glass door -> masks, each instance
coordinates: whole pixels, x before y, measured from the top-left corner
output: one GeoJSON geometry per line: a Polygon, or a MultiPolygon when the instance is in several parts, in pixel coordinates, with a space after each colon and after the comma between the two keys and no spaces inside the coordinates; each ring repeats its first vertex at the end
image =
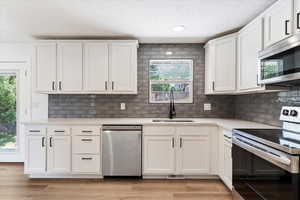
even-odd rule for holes
{"type": "Polygon", "coordinates": [[[8,73],[0,72],[0,154],[7,153],[13,153],[13,154],[18,152],[18,130],[17,126],[18,122],[17,111],[17,96],[18,92],[17,83],[17,73],[8,73]]]}

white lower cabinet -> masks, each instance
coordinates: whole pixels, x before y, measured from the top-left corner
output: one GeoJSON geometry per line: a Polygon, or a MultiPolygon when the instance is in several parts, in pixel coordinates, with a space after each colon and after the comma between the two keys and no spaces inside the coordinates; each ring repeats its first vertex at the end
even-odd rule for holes
{"type": "Polygon", "coordinates": [[[211,130],[210,127],[184,126],[173,127],[163,126],[152,127],[150,126],[144,128],[143,150],[143,175],[205,175],[209,175],[210,171],[210,139],[209,135],[211,130]]]}
{"type": "Polygon", "coordinates": [[[78,175],[82,174],[97,175],[97,176],[101,175],[100,144],[100,126],[77,126],[72,128],[67,126],[37,126],[33,125],[31,126],[27,126],[26,131],[26,149],[25,172],[26,174],[43,176],[47,177],[47,175],[57,175],[61,176],[74,174],[78,175]]]}
{"type": "Polygon", "coordinates": [[[144,136],[143,147],[143,161],[144,159],[143,168],[143,174],[147,175],[148,174],[174,174],[175,172],[175,137],[173,136],[165,136],[156,135],[152,136],[144,136]]]}
{"type": "Polygon", "coordinates": [[[78,154],[74,154],[72,157],[72,173],[77,174],[100,174],[100,156],[98,155],[88,155],[84,154],[82,155],[78,154]]]}
{"type": "Polygon", "coordinates": [[[208,136],[203,136],[197,135],[199,136],[180,136],[179,143],[179,153],[178,160],[181,162],[179,163],[180,169],[180,174],[188,175],[207,174],[209,173],[210,169],[210,141],[208,136]]]}
{"type": "Polygon", "coordinates": [[[227,130],[221,129],[220,132],[220,140],[219,159],[219,175],[222,180],[226,185],[229,189],[232,189],[232,150],[232,144],[231,137],[232,133],[231,132],[227,130]]]}
{"type": "Polygon", "coordinates": [[[227,186],[231,189],[232,187],[232,158],[231,153],[232,145],[231,141],[225,140],[224,143],[224,173],[223,180],[227,186]]]}
{"type": "Polygon", "coordinates": [[[45,173],[46,171],[46,149],[45,142],[46,144],[46,139],[45,135],[30,135],[26,137],[26,152],[25,169],[25,173],[45,173]]]}
{"type": "Polygon", "coordinates": [[[70,173],[71,171],[71,136],[50,136],[48,139],[47,160],[47,172],[50,173],[70,173]]]}

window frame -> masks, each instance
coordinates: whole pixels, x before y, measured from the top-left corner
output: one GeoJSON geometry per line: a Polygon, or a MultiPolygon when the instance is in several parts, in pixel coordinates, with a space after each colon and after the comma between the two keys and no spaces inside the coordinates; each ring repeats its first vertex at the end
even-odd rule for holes
{"type": "Polygon", "coordinates": [[[157,84],[162,83],[160,84],[169,83],[188,83],[190,86],[190,95],[189,99],[185,101],[181,101],[175,100],[175,103],[178,104],[193,104],[194,102],[194,72],[193,59],[151,59],[149,60],[148,69],[148,100],[150,104],[165,104],[170,102],[169,100],[165,101],[159,101],[159,102],[151,100],[152,95],[150,94],[152,94],[151,89],[152,91],[152,84],[157,84]],[[152,62],[175,62],[175,63],[180,61],[181,62],[187,62],[187,63],[191,69],[191,79],[189,80],[151,80],[150,77],[150,67],[152,62]]]}

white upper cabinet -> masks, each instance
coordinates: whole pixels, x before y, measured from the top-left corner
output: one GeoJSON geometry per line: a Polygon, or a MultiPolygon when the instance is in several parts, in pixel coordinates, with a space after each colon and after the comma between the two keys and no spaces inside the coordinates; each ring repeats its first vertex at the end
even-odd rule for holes
{"type": "Polygon", "coordinates": [[[209,42],[206,46],[205,44],[205,94],[213,94],[213,85],[214,65],[214,44],[213,42],[209,42]]]}
{"type": "Polygon", "coordinates": [[[293,35],[293,30],[292,26],[293,22],[292,20],[293,14],[293,0],[280,0],[275,3],[265,12],[264,17],[264,39],[265,37],[264,43],[265,47],[269,46],[284,39],[293,35]]]}
{"type": "Polygon", "coordinates": [[[82,64],[83,58],[82,47],[82,43],[78,42],[67,42],[63,43],[58,43],[58,89],[59,91],[68,92],[77,92],[82,91],[82,79],[83,69],[82,64]]]}
{"type": "Polygon", "coordinates": [[[214,74],[213,91],[218,93],[227,92],[235,92],[236,88],[236,47],[237,35],[235,34],[231,34],[233,35],[226,36],[222,38],[217,39],[214,44],[214,56],[213,60],[214,66],[214,74]]]}
{"type": "Polygon", "coordinates": [[[112,43],[110,46],[110,51],[109,55],[110,61],[110,88],[113,93],[137,93],[137,49],[136,44],[128,43],[112,43]]]}
{"type": "Polygon", "coordinates": [[[35,86],[37,92],[46,93],[88,94],[90,93],[109,94],[137,94],[137,41],[109,41],[59,41],[51,43],[42,43],[35,45],[34,60],[35,58],[33,73],[35,77],[35,86]]]}
{"type": "Polygon", "coordinates": [[[248,90],[246,91],[262,88],[258,83],[258,71],[260,62],[259,60],[258,53],[262,50],[263,46],[263,18],[259,17],[244,28],[239,32],[238,41],[238,90],[243,91],[248,90]]]}
{"type": "Polygon", "coordinates": [[[300,0],[294,0],[294,29],[295,31],[293,32],[298,33],[300,32],[300,0]]]}
{"type": "Polygon", "coordinates": [[[33,54],[34,59],[33,63],[34,67],[35,84],[35,89],[39,92],[54,92],[56,89],[56,57],[56,43],[42,43],[34,45],[34,56],[33,54]]]}
{"type": "Polygon", "coordinates": [[[84,43],[84,85],[83,89],[84,91],[95,92],[106,92],[108,89],[108,84],[109,78],[108,80],[109,61],[108,48],[109,48],[107,43],[94,42],[84,43]]]}

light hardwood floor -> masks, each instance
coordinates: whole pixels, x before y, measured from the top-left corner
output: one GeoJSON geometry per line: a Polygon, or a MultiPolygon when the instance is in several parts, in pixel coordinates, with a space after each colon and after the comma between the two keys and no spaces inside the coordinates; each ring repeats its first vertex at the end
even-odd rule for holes
{"type": "Polygon", "coordinates": [[[219,180],[137,180],[127,179],[90,180],[57,180],[59,179],[53,180],[29,180],[23,173],[23,165],[17,164],[0,163],[0,199],[3,200],[232,200],[231,193],[219,180]]]}

